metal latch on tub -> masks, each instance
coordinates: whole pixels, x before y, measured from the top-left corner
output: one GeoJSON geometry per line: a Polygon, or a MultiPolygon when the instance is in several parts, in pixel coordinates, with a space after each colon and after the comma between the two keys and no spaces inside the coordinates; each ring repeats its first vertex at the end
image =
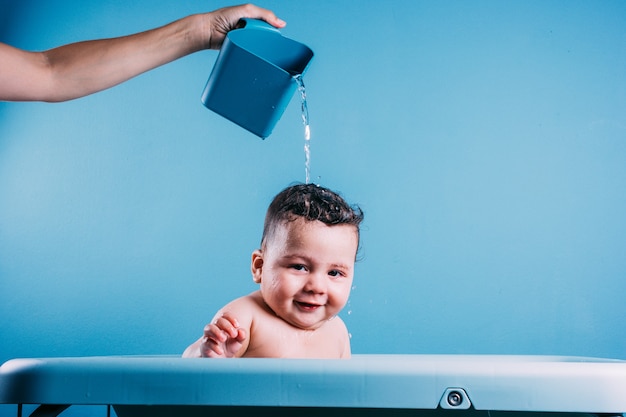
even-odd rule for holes
{"type": "Polygon", "coordinates": [[[471,405],[471,402],[467,394],[464,389],[460,388],[449,388],[445,390],[445,391],[440,401],[440,407],[444,409],[460,409],[462,410],[469,409],[471,405]]]}

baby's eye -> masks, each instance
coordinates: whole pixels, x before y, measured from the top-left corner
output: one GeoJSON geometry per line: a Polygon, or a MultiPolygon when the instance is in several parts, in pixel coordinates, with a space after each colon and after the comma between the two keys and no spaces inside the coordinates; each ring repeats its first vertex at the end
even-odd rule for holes
{"type": "Polygon", "coordinates": [[[291,268],[299,271],[304,270],[306,269],[305,265],[301,264],[294,264],[290,266],[291,268]]]}
{"type": "Polygon", "coordinates": [[[338,277],[345,276],[345,275],[342,271],[336,270],[330,270],[328,274],[332,277],[338,277]]]}

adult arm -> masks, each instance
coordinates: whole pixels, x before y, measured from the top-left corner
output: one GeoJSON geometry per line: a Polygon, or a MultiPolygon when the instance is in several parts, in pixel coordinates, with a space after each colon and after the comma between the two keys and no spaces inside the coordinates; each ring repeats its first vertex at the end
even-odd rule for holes
{"type": "Polygon", "coordinates": [[[188,16],[161,27],[144,32],[122,37],[79,42],[62,46],[42,52],[30,52],[0,43],[0,101],[37,101],[58,102],[85,96],[114,86],[142,73],[192,53],[205,49],[219,49],[227,32],[235,28],[239,19],[244,17],[262,19],[276,27],[283,27],[285,23],[268,10],[249,4],[224,8],[207,13],[188,16]]]}

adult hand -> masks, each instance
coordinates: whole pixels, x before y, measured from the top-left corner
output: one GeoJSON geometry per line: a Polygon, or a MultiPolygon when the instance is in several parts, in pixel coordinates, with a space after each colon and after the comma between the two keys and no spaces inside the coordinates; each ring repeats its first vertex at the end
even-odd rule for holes
{"type": "Polygon", "coordinates": [[[275,15],[272,11],[250,4],[235,6],[222,8],[206,14],[210,18],[209,23],[208,48],[213,49],[219,49],[223,42],[227,33],[231,30],[235,29],[241,18],[251,18],[263,20],[275,27],[280,28],[284,27],[286,23],[275,15]]]}

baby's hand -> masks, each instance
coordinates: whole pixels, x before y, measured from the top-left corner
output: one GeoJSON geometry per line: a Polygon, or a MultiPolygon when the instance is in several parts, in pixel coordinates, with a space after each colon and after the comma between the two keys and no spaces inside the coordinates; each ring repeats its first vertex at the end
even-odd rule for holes
{"type": "Polygon", "coordinates": [[[240,328],[237,319],[227,313],[225,313],[213,323],[207,325],[204,329],[204,333],[200,350],[202,357],[216,358],[217,357],[224,357],[229,358],[234,356],[238,353],[247,337],[246,331],[240,328]]]}

